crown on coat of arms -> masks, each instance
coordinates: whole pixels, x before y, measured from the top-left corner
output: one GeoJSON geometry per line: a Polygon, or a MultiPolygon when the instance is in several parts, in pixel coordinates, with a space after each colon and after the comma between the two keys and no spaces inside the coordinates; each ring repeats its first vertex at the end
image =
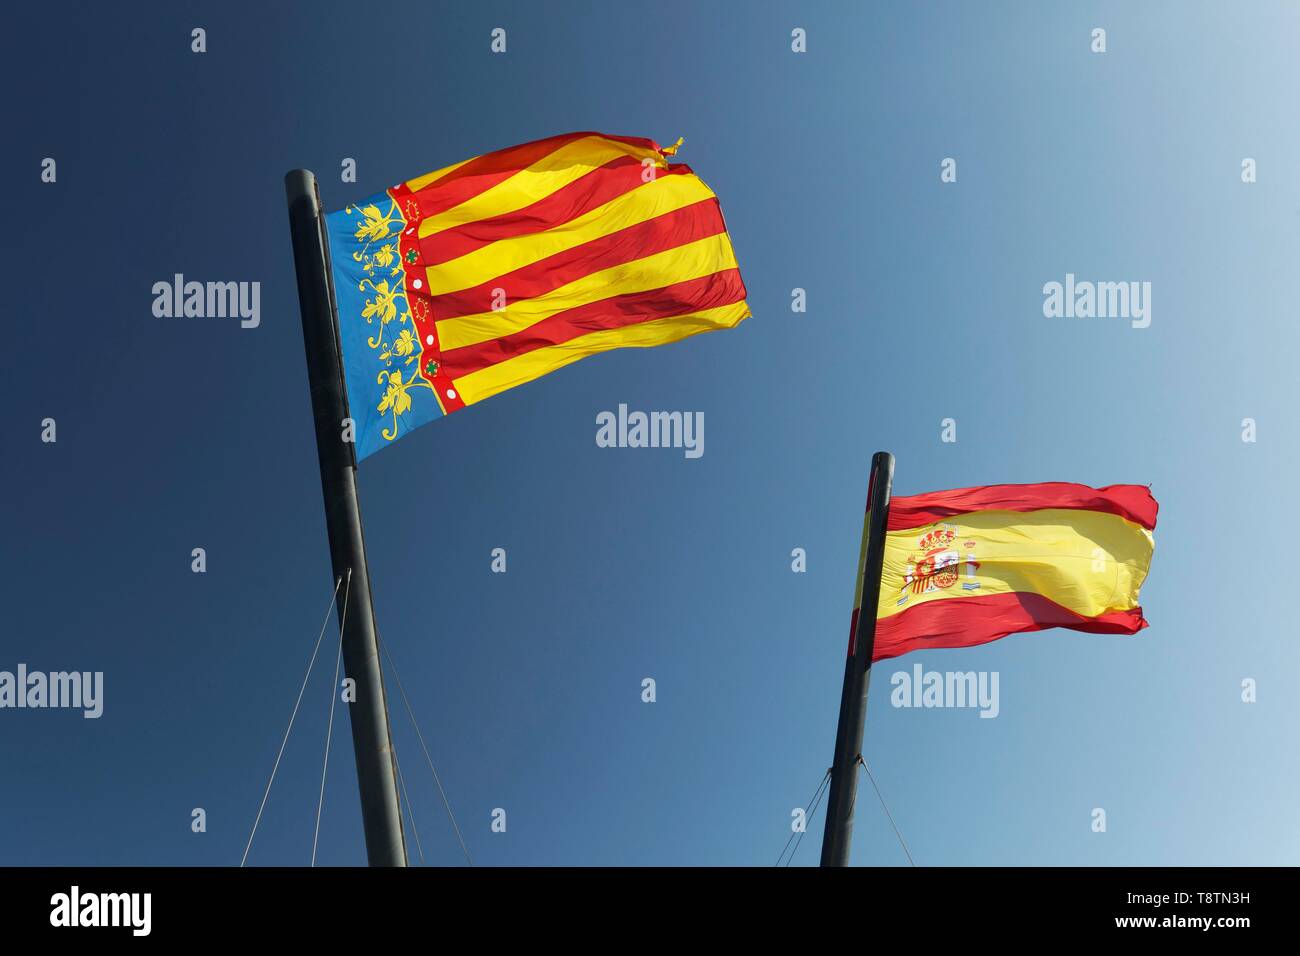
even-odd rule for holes
{"type": "Polygon", "coordinates": [[[940,528],[932,531],[923,536],[919,542],[919,548],[924,551],[947,547],[954,541],[956,536],[953,530],[940,528]]]}

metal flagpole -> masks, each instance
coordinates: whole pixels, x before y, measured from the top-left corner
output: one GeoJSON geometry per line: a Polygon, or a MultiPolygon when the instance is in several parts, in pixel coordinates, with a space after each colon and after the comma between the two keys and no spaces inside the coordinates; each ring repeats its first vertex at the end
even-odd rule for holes
{"type": "Polygon", "coordinates": [[[344,440],[344,420],[349,417],[344,384],[326,234],[315,176],[305,169],[288,172],[285,181],[331,560],[335,579],[351,576],[349,601],[340,610],[346,676],[355,681],[356,699],[349,707],[368,861],[371,866],[405,866],[407,862],[392,752],[391,735],[375,631],[371,593],[356,486],[354,444],[344,440]]]}
{"type": "Polygon", "coordinates": [[[884,545],[894,466],[894,457],[888,452],[877,452],[872,460],[856,587],[857,591],[844,677],[821,856],[821,866],[848,866],[858,777],[857,766],[862,746],[871,661],[873,652],[884,545]]]}

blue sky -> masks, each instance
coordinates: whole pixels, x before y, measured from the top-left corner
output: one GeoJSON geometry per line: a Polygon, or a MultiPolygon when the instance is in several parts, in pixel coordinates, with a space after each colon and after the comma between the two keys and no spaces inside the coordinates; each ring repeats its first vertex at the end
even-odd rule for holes
{"type": "MultiPolygon", "coordinates": [[[[286,169],[314,168],[329,208],[486,150],[578,128],[686,141],[680,154],[720,196],[755,315],[734,331],[596,357],[429,425],[363,463],[359,476],[377,616],[477,864],[772,864],[831,757],[869,456],[880,448],[897,455],[896,494],[1006,481],[1149,482],[1161,505],[1155,561],[1142,599],[1151,627],[1133,639],[1050,630],[971,649],[922,652],[876,669],[865,753],[919,864],[1296,864],[1296,653],[1290,604],[1294,448],[1294,270],[1297,217],[1294,36],[1300,15],[1290,3],[895,4],[792,4],[488,4],[169,4],[17,12],[5,79],[22,87],[0,162],[15,203],[4,240],[11,300],[4,368],[1,668],[103,670],[105,715],[0,710],[0,864],[237,864],[329,598],[331,586],[282,183],[286,169]],[[1000,714],[891,708],[887,676],[912,667],[1000,673],[1000,714]],[[151,286],[179,272],[192,279],[261,282],[261,324],[153,317],[151,286]],[[1043,318],[1042,286],[1065,278],[1152,282],[1152,324],[1043,318]],[[619,407],[704,412],[706,453],[596,447],[596,414],[619,407]],[[339,182],[342,158],[357,159],[358,183],[339,182]],[[208,53],[189,52],[194,26],[207,29],[208,53]],[[939,182],[942,158],[958,160],[957,183],[939,182]],[[488,51],[493,27],[507,29],[507,53],[488,51]],[[192,548],[207,549],[208,573],[190,572],[192,548]],[[508,549],[508,573],[489,572],[495,547],[508,549]],[[792,28],[807,29],[807,54],[790,52],[792,28]],[[57,159],[57,183],[39,181],[42,158],[57,159]],[[57,419],[57,444],[39,441],[43,418],[57,419]],[[1258,183],[1241,183],[1243,158],[1258,161],[1258,183]],[[207,833],[190,832],[192,808],[207,810],[207,833]],[[1094,27],[1107,29],[1107,53],[1089,51],[1094,27]],[[807,573],[790,572],[794,547],[807,549],[807,573]],[[807,289],[807,313],[790,311],[793,288],[807,289]],[[957,419],[957,443],[939,441],[945,417],[957,419]],[[657,680],[657,703],[640,701],[645,676],[657,680]],[[1107,810],[1107,833],[1091,832],[1094,807],[1107,810]],[[507,833],[489,831],[496,807],[507,810],[507,833]],[[1245,678],[1258,681],[1258,702],[1240,701],[1245,678]],[[1257,421],[1258,441],[1240,440],[1245,417],[1257,421]]],[[[249,860],[255,865],[309,861],[333,656],[323,652],[249,860]]],[[[318,861],[365,862],[348,733],[335,734],[318,861]]],[[[404,712],[394,706],[394,734],[428,862],[462,860],[404,712]]],[[[907,863],[865,783],[852,852],[855,865],[907,863]]],[[[820,815],[794,862],[817,862],[820,815]]]]}

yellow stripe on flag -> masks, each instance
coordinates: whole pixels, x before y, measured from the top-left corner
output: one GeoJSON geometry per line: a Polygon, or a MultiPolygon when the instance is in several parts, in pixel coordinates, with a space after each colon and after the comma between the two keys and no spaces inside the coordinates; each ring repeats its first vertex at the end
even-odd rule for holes
{"type": "Polygon", "coordinates": [[[561,252],[714,196],[713,192],[697,177],[692,175],[664,175],[561,225],[543,231],[497,241],[452,260],[426,268],[429,294],[435,296],[474,287],[561,252]]]}
{"type": "Polygon", "coordinates": [[[721,233],[593,273],[539,296],[510,303],[501,310],[443,320],[435,324],[444,352],[519,332],[562,311],[618,295],[648,291],[738,267],[728,236],[721,233]]]}
{"type": "Polygon", "coordinates": [[[606,350],[625,347],[649,347],[669,343],[702,332],[733,327],[751,314],[745,301],[685,315],[668,317],[595,332],[522,354],[457,379],[455,385],[465,404],[471,404],[517,385],[525,383],[587,356],[606,350]]]}
{"type": "Polygon", "coordinates": [[[990,510],[956,515],[950,520],[887,533],[877,618],[886,618],[927,602],[1004,593],[1029,593],[1041,595],[1086,618],[1139,606],[1139,589],[1149,569],[1154,545],[1152,532],[1115,514],[1076,509],[1044,509],[1025,512],[990,510]],[[921,539],[934,531],[942,535],[924,547],[921,539]]]}
{"type": "Polygon", "coordinates": [[[514,174],[452,208],[420,221],[418,236],[422,239],[449,228],[519,210],[540,200],[614,159],[629,155],[642,160],[651,159],[656,167],[664,167],[668,164],[657,151],[598,136],[589,136],[566,144],[514,174]]]}
{"type": "Polygon", "coordinates": [[[451,173],[470,162],[476,157],[455,163],[408,181],[404,184],[413,193],[418,192],[426,186],[451,173]]]}

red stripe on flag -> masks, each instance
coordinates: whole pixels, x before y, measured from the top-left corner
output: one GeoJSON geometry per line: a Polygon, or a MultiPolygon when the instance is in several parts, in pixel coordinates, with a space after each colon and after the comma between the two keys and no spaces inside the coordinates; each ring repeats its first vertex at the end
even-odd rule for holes
{"type": "Polygon", "coordinates": [[[504,290],[507,303],[537,297],[590,274],[725,232],[725,224],[716,198],[709,198],[565,250],[469,288],[432,297],[431,302],[437,321],[492,311],[496,289],[504,290]]]}
{"type": "Polygon", "coordinates": [[[651,139],[615,136],[585,131],[554,136],[485,154],[468,161],[436,180],[423,186],[412,194],[419,205],[421,219],[449,210],[533,164],[566,144],[586,137],[595,136],[647,149],[659,149],[651,139]]]}
{"type": "MultiPolygon", "coordinates": [[[[634,156],[622,156],[592,170],[585,175],[528,206],[444,230],[424,238],[421,243],[421,251],[426,265],[435,265],[454,259],[499,240],[549,231],[644,185],[642,162],[634,156]]],[[[677,165],[666,171],[657,171],[658,175],[682,175],[690,170],[685,166],[677,165]]]]}
{"type": "Polygon", "coordinates": [[[1088,632],[1132,635],[1148,625],[1140,607],[1122,611],[1113,611],[1094,617],[1084,617],[1039,594],[1014,592],[930,601],[877,621],[872,661],[893,658],[917,649],[969,647],[990,642],[1014,633],[1059,627],[1088,632]]]}
{"type": "Polygon", "coordinates": [[[629,326],[642,322],[673,317],[728,305],[745,299],[746,291],[738,269],[733,268],[648,291],[614,296],[567,309],[513,334],[452,350],[443,353],[443,371],[453,378],[458,378],[508,359],[537,349],[559,344],[592,332],[629,326]]]}
{"type": "Polygon", "coordinates": [[[982,486],[891,498],[887,530],[894,531],[917,527],[962,514],[990,510],[1024,512],[1045,509],[1079,509],[1115,514],[1151,530],[1155,528],[1158,506],[1148,487],[1140,485],[1114,485],[1098,488],[1073,483],[1048,482],[1044,483],[982,486]]]}

